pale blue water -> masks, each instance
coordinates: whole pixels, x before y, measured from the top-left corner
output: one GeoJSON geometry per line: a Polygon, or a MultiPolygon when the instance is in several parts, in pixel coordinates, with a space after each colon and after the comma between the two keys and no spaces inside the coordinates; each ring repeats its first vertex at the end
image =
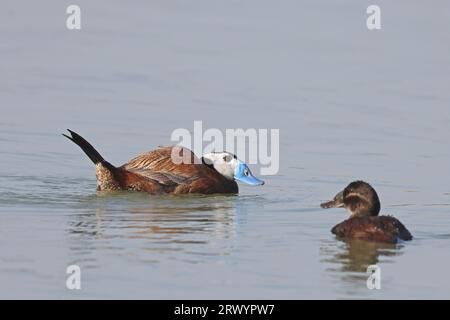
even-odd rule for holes
{"type": "Polygon", "coordinates": [[[293,298],[450,298],[450,227],[449,147],[450,127],[450,5],[445,1],[435,1],[432,7],[421,1],[377,1],[382,9],[382,31],[368,31],[365,24],[367,1],[208,1],[136,1],[133,5],[119,1],[77,1],[82,9],[82,31],[68,31],[65,27],[65,8],[71,3],[58,1],[11,1],[2,3],[0,14],[0,182],[0,298],[293,298]],[[156,197],[131,193],[96,195],[94,168],[82,151],[60,135],[68,127],[84,135],[112,164],[120,165],[140,153],[170,143],[170,133],[177,128],[193,129],[193,120],[202,120],[206,128],[280,128],[280,174],[263,177],[267,184],[261,187],[242,186],[238,196],[189,197],[156,197]],[[412,242],[395,246],[348,244],[335,240],[329,229],[348,215],[342,209],[322,210],[318,206],[354,179],[365,179],[374,185],[382,200],[383,212],[396,215],[416,237],[412,242]],[[382,290],[367,290],[365,266],[376,263],[382,269],[382,290]],[[82,268],[82,290],[66,290],[66,266],[76,264],[82,268]]]}

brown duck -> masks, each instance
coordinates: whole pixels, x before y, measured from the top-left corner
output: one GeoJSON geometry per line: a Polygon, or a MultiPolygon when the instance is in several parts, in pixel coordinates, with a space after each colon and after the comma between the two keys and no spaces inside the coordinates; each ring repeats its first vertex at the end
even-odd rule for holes
{"type": "Polygon", "coordinates": [[[200,159],[196,157],[194,153],[188,149],[180,147],[164,147],[142,154],[119,167],[114,166],[103,158],[95,148],[81,136],[69,129],[70,136],[62,134],[78,145],[86,154],[96,166],[97,191],[130,190],[146,192],[152,194],[188,194],[192,193],[203,194],[226,193],[238,193],[238,187],[236,180],[252,185],[261,185],[265,183],[253,176],[247,165],[232,154],[227,152],[218,152],[206,154],[200,159]],[[172,161],[175,154],[188,161],[172,161]]]}
{"type": "Polygon", "coordinates": [[[397,219],[391,216],[379,216],[380,209],[381,205],[377,194],[373,187],[367,183],[362,181],[356,181],[351,183],[342,191],[335,196],[333,200],[321,204],[321,208],[328,208],[345,207],[350,213],[350,218],[338,224],[332,228],[331,232],[339,238],[346,239],[358,239],[383,242],[395,243],[401,240],[411,240],[412,236],[405,226],[397,219]]]}

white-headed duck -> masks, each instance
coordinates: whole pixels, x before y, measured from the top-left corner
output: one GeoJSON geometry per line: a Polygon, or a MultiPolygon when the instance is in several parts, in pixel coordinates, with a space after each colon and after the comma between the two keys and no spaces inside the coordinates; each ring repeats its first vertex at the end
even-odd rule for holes
{"type": "Polygon", "coordinates": [[[321,204],[321,208],[336,208],[345,207],[350,213],[350,218],[338,224],[332,228],[331,232],[339,238],[346,239],[359,239],[373,241],[395,243],[399,240],[411,240],[412,236],[405,226],[397,219],[391,216],[379,216],[381,205],[377,194],[373,187],[367,183],[362,181],[356,181],[349,184],[344,190],[340,192],[330,201],[321,204]]]}
{"type": "Polygon", "coordinates": [[[253,176],[247,165],[231,153],[225,152],[204,154],[199,160],[192,151],[181,147],[164,147],[142,154],[119,167],[114,166],[105,160],[93,146],[82,137],[69,129],[70,136],[62,134],[78,145],[86,154],[96,166],[97,190],[105,191],[120,190],[130,190],[147,192],[153,194],[169,193],[174,194],[185,194],[192,193],[203,194],[226,193],[238,193],[238,187],[236,180],[252,185],[263,185],[264,182],[253,176]],[[172,160],[173,151],[185,157],[190,157],[190,163],[177,163],[172,160]]]}

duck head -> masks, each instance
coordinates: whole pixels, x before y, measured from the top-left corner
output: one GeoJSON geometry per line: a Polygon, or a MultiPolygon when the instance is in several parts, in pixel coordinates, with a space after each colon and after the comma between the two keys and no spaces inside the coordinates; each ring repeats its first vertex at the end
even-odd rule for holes
{"type": "Polygon", "coordinates": [[[337,208],[344,207],[349,211],[352,217],[372,216],[376,216],[379,214],[381,206],[377,193],[371,185],[363,181],[354,181],[348,185],[345,189],[337,194],[333,200],[321,204],[321,208],[337,208]]]}
{"type": "Polygon", "coordinates": [[[265,182],[257,178],[253,175],[248,167],[245,163],[241,161],[234,155],[228,152],[214,152],[203,155],[202,160],[203,164],[213,168],[222,175],[226,178],[232,180],[236,180],[252,185],[263,185],[265,182]]]}

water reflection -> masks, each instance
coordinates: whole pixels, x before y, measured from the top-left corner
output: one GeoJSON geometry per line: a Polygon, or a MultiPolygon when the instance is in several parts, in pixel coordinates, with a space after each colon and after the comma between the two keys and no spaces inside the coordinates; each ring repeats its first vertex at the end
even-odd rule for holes
{"type": "Polygon", "coordinates": [[[158,258],[165,258],[172,253],[177,252],[169,259],[180,259],[191,262],[199,262],[207,256],[228,255],[234,244],[229,240],[235,237],[238,225],[244,223],[248,205],[255,205],[255,200],[242,197],[222,195],[218,196],[196,196],[192,197],[176,196],[148,197],[148,195],[122,194],[99,195],[95,198],[88,200],[85,204],[89,207],[80,212],[73,214],[69,222],[68,232],[72,240],[72,252],[82,251],[85,258],[87,249],[93,252],[100,250],[109,250],[116,254],[126,254],[148,261],[148,253],[152,254],[151,261],[158,262],[158,258]]]}
{"type": "Polygon", "coordinates": [[[335,245],[328,244],[327,246],[322,248],[322,254],[326,256],[326,257],[323,261],[331,263],[338,267],[330,269],[330,271],[337,272],[366,272],[367,266],[379,263],[383,257],[393,257],[401,254],[402,245],[386,243],[365,241],[361,240],[352,240],[348,241],[336,241],[335,245]]]}
{"type": "Polygon", "coordinates": [[[341,281],[355,286],[358,288],[365,288],[365,282],[367,278],[367,266],[387,262],[392,262],[396,256],[402,255],[403,244],[395,244],[357,240],[340,241],[336,240],[330,240],[328,241],[323,241],[320,250],[320,255],[323,257],[321,261],[328,264],[327,272],[341,281]]]}

